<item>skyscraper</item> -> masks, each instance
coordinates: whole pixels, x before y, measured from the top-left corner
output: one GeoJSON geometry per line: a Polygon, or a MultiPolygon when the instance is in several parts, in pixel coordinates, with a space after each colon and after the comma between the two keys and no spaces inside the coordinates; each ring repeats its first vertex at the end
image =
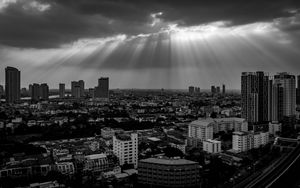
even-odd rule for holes
{"type": "Polygon", "coordinates": [[[80,88],[80,97],[84,97],[85,85],[83,80],[79,80],[78,83],[78,84],[80,88]]]}
{"type": "Polygon", "coordinates": [[[71,91],[72,97],[79,98],[84,96],[84,82],[83,80],[79,80],[78,82],[76,81],[72,81],[71,84],[71,91]]]}
{"type": "Polygon", "coordinates": [[[33,84],[32,85],[31,90],[32,94],[31,92],[31,97],[32,101],[39,101],[40,97],[40,85],[36,83],[35,83],[33,84]]]}
{"type": "Polygon", "coordinates": [[[296,104],[299,105],[300,105],[300,75],[298,75],[297,78],[297,82],[296,97],[296,104]]]}
{"type": "Polygon", "coordinates": [[[226,90],[225,92],[225,84],[223,84],[222,87],[222,94],[225,94],[226,90]]]}
{"type": "Polygon", "coordinates": [[[65,96],[65,84],[64,83],[60,83],[59,86],[59,96],[60,98],[64,98],[65,96]]]}
{"type": "Polygon", "coordinates": [[[5,70],[5,86],[6,102],[8,103],[12,103],[16,102],[20,100],[20,71],[17,69],[13,67],[6,67],[5,70]]]}
{"type": "Polygon", "coordinates": [[[212,94],[216,93],[216,87],[215,86],[211,86],[211,92],[212,94]]]}
{"type": "MultiPolygon", "coordinates": [[[[279,117],[282,116],[290,117],[295,115],[296,113],[296,85],[295,76],[293,75],[291,75],[285,72],[281,73],[278,73],[278,74],[274,76],[274,85],[276,85],[281,88],[282,96],[279,100],[282,100],[282,114],[283,115],[279,114],[279,117]]],[[[277,102],[276,100],[273,101],[277,102]]]]}
{"type": "Polygon", "coordinates": [[[109,97],[109,78],[107,77],[101,77],[98,81],[98,85],[99,86],[95,87],[95,92],[94,97],[97,98],[101,98],[108,99],[109,97]]]}
{"type": "Polygon", "coordinates": [[[220,93],[220,89],[221,90],[219,85],[218,87],[217,85],[216,89],[216,93],[220,93]]]}
{"type": "Polygon", "coordinates": [[[45,83],[44,83],[40,85],[40,98],[43,100],[48,100],[49,98],[49,86],[45,83]]]}
{"type": "Polygon", "coordinates": [[[188,91],[189,89],[189,94],[193,94],[195,91],[195,87],[193,86],[189,86],[188,91]]]}
{"type": "Polygon", "coordinates": [[[266,76],[264,72],[243,72],[241,78],[242,108],[242,118],[245,118],[248,122],[253,123],[258,123],[265,122],[270,120],[269,109],[269,77],[267,74],[266,76]]]}

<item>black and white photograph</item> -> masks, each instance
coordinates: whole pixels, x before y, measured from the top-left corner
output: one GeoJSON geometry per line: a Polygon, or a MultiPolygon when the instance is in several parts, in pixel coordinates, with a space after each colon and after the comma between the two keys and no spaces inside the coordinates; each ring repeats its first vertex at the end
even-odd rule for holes
{"type": "Polygon", "coordinates": [[[300,188],[300,0],[82,0],[0,0],[0,188],[283,188],[300,188]]]}

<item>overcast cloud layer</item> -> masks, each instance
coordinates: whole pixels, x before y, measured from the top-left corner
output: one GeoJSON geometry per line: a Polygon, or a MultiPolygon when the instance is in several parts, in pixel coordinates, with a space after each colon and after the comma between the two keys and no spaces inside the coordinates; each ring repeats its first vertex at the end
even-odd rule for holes
{"type": "MultiPolygon", "coordinates": [[[[6,45],[20,47],[47,48],[57,47],[63,44],[72,42],[82,38],[96,38],[110,36],[118,34],[134,35],[143,33],[145,34],[159,31],[164,25],[157,27],[150,27],[153,19],[150,15],[161,11],[164,14],[156,16],[166,23],[172,23],[184,26],[190,26],[208,23],[218,21],[227,21],[229,26],[260,22],[272,21],[277,18],[286,18],[296,16],[300,5],[300,1],[294,0],[270,0],[266,1],[256,0],[247,1],[233,0],[229,1],[223,0],[184,0],[91,0],[0,0],[0,43],[6,45]]],[[[285,30],[292,30],[294,31],[299,29],[299,23],[281,23],[278,27],[285,30]]]]}

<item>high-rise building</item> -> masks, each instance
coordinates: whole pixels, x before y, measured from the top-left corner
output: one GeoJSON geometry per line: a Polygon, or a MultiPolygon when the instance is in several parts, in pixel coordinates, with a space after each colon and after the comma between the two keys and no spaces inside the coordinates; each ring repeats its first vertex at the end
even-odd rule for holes
{"type": "MultiPolygon", "coordinates": [[[[275,103],[281,100],[282,100],[282,112],[282,116],[290,117],[295,115],[296,113],[296,85],[295,76],[284,72],[283,73],[279,73],[274,76],[274,85],[277,85],[280,89],[282,93],[282,98],[278,99],[278,101],[274,100],[276,102],[275,103]]],[[[281,114],[278,114],[279,118],[281,115],[281,114]]],[[[278,104],[279,107],[281,104],[278,104]]]]}
{"type": "Polygon", "coordinates": [[[3,85],[0,85],[0,97],[4,96],[4,90],[3,85]]]}
{"type": "Polygon", "coordinates": [[[49,86],[45,83],[44,83],[40,85],[40,98],[43,100],[48,100],[49,98],[49,86]]]}
{"type": "Polygon", "coordinates": [[[29,84],[29,90],[28,88],[29,94],[30,98],[32,95],[32,89],[33,85],[31,84],[29,84]]]}
{"type": "Polygon", "coordinates": [[[98,85],[99,86],[95,87],[94,92],[95,92],[94,95],[95,98],[101,98],[108,99],[109,97],[109,78],[107,77],[101,77],[98,81],[98,85]]]}
{"type": "Polygon", "coordinates": [[[39,101],[40,97],[40,85],[36,83],[34,83],[33,85],[32,83],[31,93],[32,91],[31,96],[32,101],[39,101]]]}
{"type": "Polygon", "coordinates": [[[59,86],[59,96],[60,98],[64,98],[65,96],[65,84],[64,83],[60,83],[59,86]]]}
{"type": "Polygon", "coordinates": [[[5,86],[6,102],[8,103],[12,103],[16,102],[20,100],[20,71],[17,69],[13,67],[6,67],[5,70],[5,86]]]}
{"type": "Polygon", "coordinates": [[[297,78],[297,82],[296,97],[296,104],[299,105],[300,105],[300,75],[298,75],[297,78]]]}
{"type": "Polygon", "coordinates": [[[189,94],[193,94],[195,91],[195,87],[193,86],[189,86],[188,90],[189,92],[189,94]]]}
{"type": "Polygon", "coordinates": [[[216,93],[216,87],[215,86],[211,86],[211,92],[212,94],[216,93]]]}
{"type": "Polygon", "coordinates": [[[264,72],[257,71],[259,72],[243,72],[241,78],[242,110],[242,118],[245,118],[248,122],[253,123],[257,123],[266,122],[270,120],[269,109],[269,77],[267,74],[266,76],[264,72]]]}
{"type": "Polygon", "coordinates": [[[84,81],[82,80],[78,80],[80,81],[72,81],[71,84],[71,91],[72,97],[77,98],[83,97],[84,95],[84,81]]]}
{"type": "Polygon", "coordinates": [[[138,134],[136,133],[127,134],[125,133],[121,133],[119,134],[115,134],[113,137],[113,150],[114,154],[118,157],[120,164],[120,165],[129,164],[133,164],[135,168],[137,168],[138,156],[138,134]]]}
{"type": "Polygon", "coordinates": [[[222,87],[222,94],[225,94],[226,90],[225,89],[225,84],[223,84],[222,87]]]}
{"type": "Polygon", "coordinates": [[[80,89],[80,96],[83,97],[84,97],[85,93],[84,94],[85,89],[85,85],[83,80],[79,80],[78,82],[80,89]]]}
{"type": "Polygon", "coordinates": [[[282,121],[283,119],[283,89],[284,91],[282,84],[278,83],[274,84],[273,83],[272,90],[272,111],[271,120],[274,121],[282,121]]]}

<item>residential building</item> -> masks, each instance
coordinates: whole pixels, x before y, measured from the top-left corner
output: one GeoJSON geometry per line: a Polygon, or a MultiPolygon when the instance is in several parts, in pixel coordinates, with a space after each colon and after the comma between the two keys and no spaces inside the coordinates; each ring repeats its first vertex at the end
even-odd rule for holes
{"type": "Polygon", "coordinates": [[[269,103],[269,98],[270,94],[269,85],[270,84],[269,80],[269,76],[264,73],[264,72],[259,71],[257,72],[243,72],[241,78],[241,88],[242,102],[241,100],[242,106],[242,118],[245,118],[248,122],[253,123],[258,123],[265,122],[270,120],[269,103]]]}
{"type": "Polygon", "coordinates": [[[120,134],[115,134],[113,137],[113,151],[114,153],[118,158],[120,162],[120,165],[129,164],[133,164],[135,168],[137,168],[138,160],[138,134],[136,133],[118,133],[120,134]]]}
{"type": "Polygon", "coordinates": [[[237,132],[233,132],[232,141],[232,149],[238,152],[242,152],[247,151],[253,148],[258,148],[263,145],[266,145],[269,141],[269,132],[241,132],[235,131],[237,132]]]}
{"type": "Polygon", "coordinates": [[[210,139],[209,139],[205,141],[203,141],[203,151],[205,151],[209,153],[217,153],[221,152],[221,141],[214,140],[210,139]]]}

